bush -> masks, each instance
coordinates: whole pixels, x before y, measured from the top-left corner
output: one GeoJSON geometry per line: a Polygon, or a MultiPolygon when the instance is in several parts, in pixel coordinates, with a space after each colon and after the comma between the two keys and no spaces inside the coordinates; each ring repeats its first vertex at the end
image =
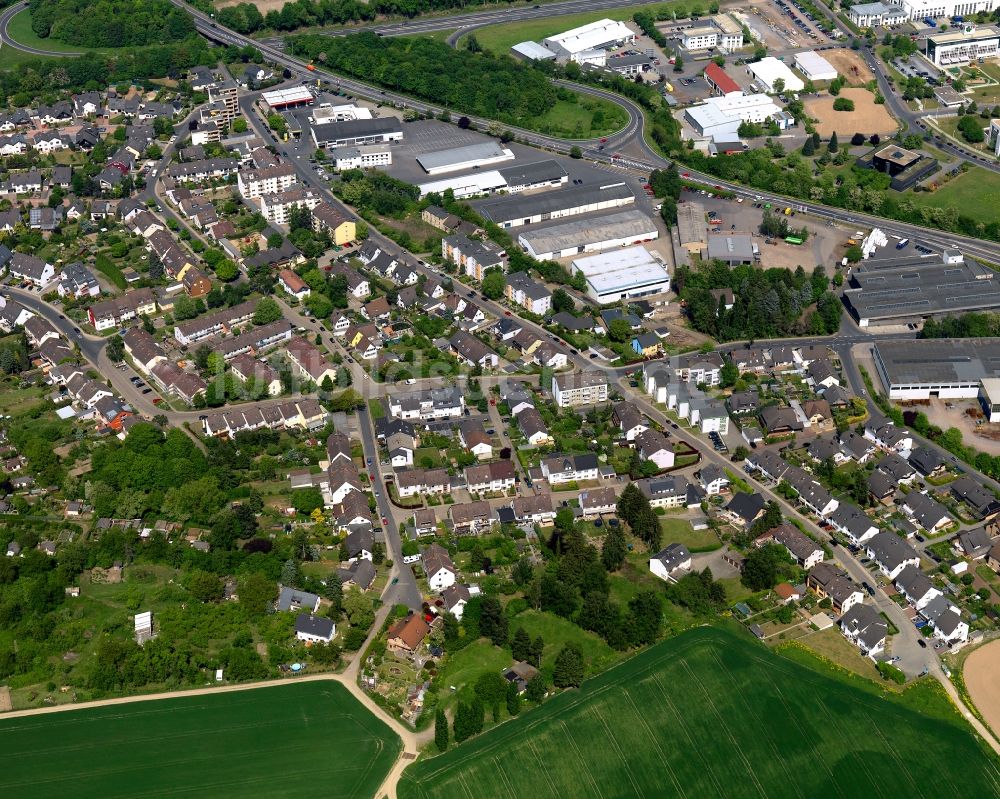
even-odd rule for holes
{"type": "Polygon", "coordinates": [[[833,106],[833,110],[850,112],[855,110],[855,105],[853,101],[847,98],[841,97],[837,97],[834,101],[833,106]]]}

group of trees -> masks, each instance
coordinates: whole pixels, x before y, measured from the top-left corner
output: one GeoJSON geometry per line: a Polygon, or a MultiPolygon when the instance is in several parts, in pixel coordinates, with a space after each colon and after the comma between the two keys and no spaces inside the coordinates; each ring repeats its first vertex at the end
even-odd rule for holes
{"type": "Polygon", "coordinates": [[[554,106],[562,94],[575,99],[576,95],[556,87],[545,75],[506,56],[452,49],[443,42],[417,37],[383,38],[370,31],[337,39],[335,48],[329,37],[314,35],[293,37],[289,42],[291,51],[296,55],[320,61],[336,71],[375,83],[387,89],[502,122],[530,128],[554,106]]]}
{"type": "Polygon", "coordinates": [[[939,318],[930,317],[925,321],[922,329],[918,335],[919,338],[969,338],[992,337],[1000,336],[1000,314],[988,312],[972,312],[961,315],[939,318]]]}
{"type": "Polygon", "coordinates": [[[50,37],[69,44],[90,48],[107,47],[136,47],[182,41],[195,35],[193,19],[187,11],[165,0],[32,0],[29,4],[32,29],[41,38],[50,37]]]}
{"type": "Polygon", "coordinates": [[[810,276],[800,267],[793,271],[785,269],[760,269],[749,265],[730,268],[718,261],[693,267],[678,266],[674,284],[681,298],[686,301],[687,314],[696,329],[721,341],[781,337],[803,333],[826,334],[839,330],[842,308],[837,296],[828,289],[829,282],[823,269],[819,267],[810,276]],[[731,288],[736,299],[733,308],[726,311],[724,298],[715,299],[712,290],[731,288]]]}
{"type": "Polygon", "coordinates": [[[619,518],[627,524],[633,535],[645,543],[651,552],[659,551],[662,534],[659,518],[651,506],[648,500],[635,483],[629,483],[618,498],[616,510],[619,518]]]}

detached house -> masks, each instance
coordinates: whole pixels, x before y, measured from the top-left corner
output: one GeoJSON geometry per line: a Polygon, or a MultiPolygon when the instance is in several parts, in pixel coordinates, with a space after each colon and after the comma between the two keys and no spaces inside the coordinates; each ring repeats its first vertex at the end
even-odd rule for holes
{"type": "Polygon", "coordinates": [[[867,553],[878,565],[883,574],[893,580],[908,566],[914,566],[919,567],[920,559],[918,553],[905,541],[893,533],[889,532],[880,532],[867,542],[867,553]]]}
{"type": "Polygon", "coordinates": [[[841,617],[840,626],[845,638],[858,646],[862,653],[873,660],[884,651],[885,643],[888,633],[888,625],[879,613],[873,607],[862,604],[857,604],[841,617]]]}
{"type": "Polygon", "coordinates": [[[541,463],[541,470],[550,485],[599,479],[599,467],[597,455],[591,453],[579,455],[559,456],[543,459],[541,463]]]}
{"type": "Polygon", "coordinates": [[[457,579],[457,571],[447,551],[437,543],[433,543],[424,550],[422,557],[422,564],[427,577],[430,588],[436,591],[441,591],[455,584],[457,579]]]}

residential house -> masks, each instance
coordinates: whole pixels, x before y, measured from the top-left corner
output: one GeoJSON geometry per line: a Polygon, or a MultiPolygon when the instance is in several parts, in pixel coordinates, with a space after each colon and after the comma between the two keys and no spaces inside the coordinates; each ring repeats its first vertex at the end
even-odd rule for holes
{"type": "Polygon", "coordinates": [[[926,477],[937,477],[943,474],[947,470],[947,465],[945,460],[938,450],[928,445],[921,445],[914,450],[910,455],[908,461],[920,474],[926,477]]]}
{"type": "Polygon", "coordinates": [[[78,262],[73,262],[63,267],[57,287],[57,292],[60,297],[66,297],[81,298],[86,296],[95,297],[100,295],[100,285],[91,271],[78,262]]]}
{"type": "Polygon", "coordinates": [[[630,402],[624,401],[614,404],[612,420],[619,426],[622,437],[627,441],[634,441],[639,434],[649,429],[649,423],[645,416],[630,402]]]}
{"type": "Polygon", "coordinates": [[[453,615],[456,619],[461,620],[466,605],[471,597],[468,585],[456,584],[447,588],[441,592],[441,597],[445,610],[453,615]]]}
{"type": "Polygon", "coordinates": [[[549,446],[553,444],[554,440],[548,431],[547,425],[538,410],[533,407],[527,407],[516,414],[515,419],[519,429],[527,441],[533,446],[549,446]]]}
{"type": "Polygon", "coordinates": [[[916,610],[920,611],[935,598],[942,595],[942,592],[935,587],[927,575],[917,566],[910,565],[903,569],[897,576],[894,582],[897,589],[916,610]]]}
{"type": "Polygon", "coordinates": [[[879,533],[878,525],[858,506],[846,500],[839,502],[837,508],[825,519],[831,526],[846,537],[853,546],[858,547],[865,543],[879,533]]]}
{"type": "Polygon", "coordinates": [[[405,618],[401,619],[390,627],[387,634],[387,646],[389,653],[406,656],[416,653],[430,631],[430,627],[419,613],[413,613],[405,618]]]}
{"type": "Polygon", "coordinates": [[[918,553],[903,539],[891,532],[880,532],[867,542],[867,553],[878,565],[880,569],[889,579],[894,580],[907,565],[919,566],[920,560],[918,553]]]}
{"type": "Polygon", "coordinates": [[[469,492],[479,494],[505,492],[515,487],[516,481],[516,473],[513,462],[508,459],[495,462],[470,466],[465,469],[466,484],[469,492]]]}
{"type": "Polygon", "coordinates": [[[675,462],[675,454],[671,442],[662,432],[652,429],[647,429],[639,434],[634,441],[634,446],[642,459],[653,462],[660,470],[672,468],[675,462]]]}
{"type": "Polygon", "coordinates": [[[14,252],[6,267],[13,278],[29,283],[34,286],[39,287],[46,286],[53,278],[55,273],[54,266],[33,255],[19,252],[14,252]]]}
{"type": "Polygon", "coordinates": [[[479,367],[483,369],[493,369],[499,365],[499,356],[476,337],[462,330],[454,333],[449,341],[452,351],[460,361],[474,367],[479,367]]]}
{"type": "Polygon", "coordinates": [[[902,508],[909,518],[930,534],[934,535],[951,524],[952,520],[946,509],[939,503],[926,494],[916,491],[911,491],[905,497],[902,508]]]}
{"type": "Polygon", "coordinates": [[[331,619],[301,612],[296,618],[295,627],[296,639],[308,644],[329,643],[336,634],[335,624],[331,619]]]}
{"type": "Polygon", "coordinates": [[[824,560],[825,554],[822,547],[792,524],[785,522],[764,534],[761,538],[768,539],[784,547],[791,557],[795,559],[799,566],[804,569],[809,570],[824,560]]]}
{"type": "Polygon", "coordinates": [[[596,454],[589,454],[558,456],[542,459],[541,464],[542,473],[550,485],[554,485],[580,481],[595,480],[599,478],[599,466],[596,454]]]}
{"type": "Polygon", "coordinates": [[[860,587],[851,581],[847,574],[829,562],[824,561],[814,566],[807,575],[807,587],[815,593],[822,599],[827,597],[831,599],[832,610],[837,614],[843,614],[847,612],[853,607],[863,602],[864,595],[860,587]]]}
{"type": "Polygon", "coordinates": [[[616,513],[617,496],[614,488],[609,486],[600,488],[588,489],[581,491],[578,496],[579,504],[584,519],[597,518],[605,514],[612,514],[616,513]]]}
{"type": "Polygon", "coordinates": [[[278,283],[285,292],[297,300],[301,301],[310,296],[311,290],[307,283],[291,269],[285,268],[280,271],[278,275],[278,283]]]}
{"type": "Polygon", "coordinates": [[[438,544],[432,543],[422,552],[422,564],[431,590],[442,591],[455,583],[457,578],[457,571],[447,551],[438,544]]]}
{"type": "Polygon", "coordinates": [[[606,402],[608,398],[609,386],[607,378],[602,372],[575,372],[567,374],[555,374],[552,379],[552,394],[557,406],[561,408],[596,404],[606,402]]]}
{"type": "Polygon", "coordinates": [[[649,568],[652,574],[661,579],[668,582],[674,582],[690,570],[692,562],[691,554],[683,544],[673,543],[668,545],[654,556],[649,559],[649,568]]]}
{"type": "Polygon", "coordinates": [[[546,314],[551,308],[552,293],[541,283],[529,276],[527,272],[513,272],[507,276],[505,288],[505,296],[509,302],[539,316],[546,314]]]}
{"type": "Polygon", "coordinates": [[[761,494],[738,492],[733,495],[730,501],[720,513],[723,518],[736,527],[743,529],[748,529],[760,518],[764,515],[767,504],[761,494]]]}
{"type": "Polygon", "coordinates": [[[637,481],[636,484],[647,499],[653,508],[661,508],[698,507],[705,495],[698,486],[689,482],[683,475],[667,475],[667,476],[651,478],[637,481]]]}
{"type": "Polygon", "coordinates": [[[955,499],[966,504],[980,520],[988,521],[1000,514],[1000,503],[995,496],[969,475],[965,474],[952,482],[949,486],[949,490],[955,499]]]}
{"type": "Polygon", "coordinates": [[[876,609],[871,606],[863,604],[857,604],[842,616],[839,623],[845,638],[858,646],[862,653],[873,660],[879,655],[884,652],[886,639],[888,635],[888,626],[886,621],[876,609]]]}
{"type": "Polygon", "coordinates": [[[968,557],[974,560],[979,560],[984,558],[990,550],[993,542],[991,537],[984,528],[977,528],[960,533],[957,539],[959,548],[968,557]]]}
{"type": "Polygon", "coordinates": [[[491,527],[496,520],[495,515],[489,502],[484,499],[467,503],[454,504],[449,507],[448,511],[454,532],[459,535],[477,535],[491,527]]]}
{"type": "Polygon", "coordinates": [[[314,594],[307,592],[288,586],[279,586],[279,595],[276,604],[276,609],[281,612],[292,610],[305,610],[314,614],[318,609],[320,604],[320,597],[314,594]]]}
{"type": "Polygon", "coordinates": [[[554,520],[556,513],[553,507],[551,493],[542,493],[536,495],[516,497],[511,504],[511,508],[516,521],[520,523],[547,525],[554,520]]]}
{"type": "Polygon", "coordinates": [[[716,495],[724,491],[727,491],[730,485],[730,481],[724,470],[714,464],[708,464],[699,470],[696,474],[700,485],[707,495],[716,495]]]}

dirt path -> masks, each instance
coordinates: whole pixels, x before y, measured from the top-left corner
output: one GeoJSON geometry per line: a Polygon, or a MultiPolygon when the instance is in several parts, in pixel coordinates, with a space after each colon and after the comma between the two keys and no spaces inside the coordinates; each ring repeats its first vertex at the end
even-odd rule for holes
{"type": "Polygon", "coordinates": [[[992,729],[1000,729],[1000,640],[995,640],[978,648],[969,655],[964,664],[963,676],[967,690],[971,699],[992,729]]]}

